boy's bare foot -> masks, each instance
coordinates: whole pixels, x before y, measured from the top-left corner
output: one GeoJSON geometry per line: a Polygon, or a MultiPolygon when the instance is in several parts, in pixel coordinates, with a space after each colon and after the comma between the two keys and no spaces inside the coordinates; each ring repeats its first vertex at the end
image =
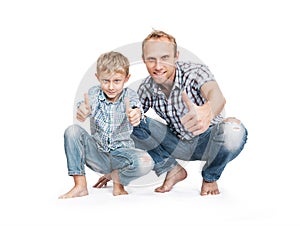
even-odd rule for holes
{"type": "Polygon", "coordinates": [[[60,196],[59,195],[59,199],[64,199],[78,197],[84,196],[88,195],[88,192],[87,187],[83,187],[81,186],[75,185],[70,191],[65,194],[64,194],[60,196]]]}
{"type": "Polygon", "coordinates": [[[162,185],[154,190],[156,191],[154,192],[159,192],[161,193],[168,192],[172,189],[175,184],[183,180],[187,177],[187,173],[185,169],[181,166],[178,163],[172,170],[168,172],[164,181],[162,185]]]}
{"type": "Polygon", "coordinates": [[[110,175],[112,180],[113,180],[113,194],[114,196],[123,195],[127,195],[128,193],[124,188],[124,187],[120,182],[119,178],[119,174],[118,170],[113,170],[110,175]]]}
{"type": "Polygon", "coordinates": [[[206,182],[204,179],[203,181],[200,194],[201,196],[210,195],[215,195],[220,194],[217,183],[216,181],[212,182],[206,182]]]}
{"type": "Polygon", "coordinates": [[[115,196],[122,195],[126,195],[129,193],[123,188],[125,187],[121,184],[117,183],[113,183],[113,195],[115,196]]]}

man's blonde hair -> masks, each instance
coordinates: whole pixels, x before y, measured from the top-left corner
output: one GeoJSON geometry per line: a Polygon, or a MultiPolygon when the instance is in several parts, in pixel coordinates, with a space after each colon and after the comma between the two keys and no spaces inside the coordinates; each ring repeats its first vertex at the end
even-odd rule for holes
{"type": "Polygon", "coordinates": [[[144,53],[144,46],[146,42],[152,39],[156,40],[159,39],[163,38],[167,38],[168,40],[169,41],[174,44],[174,53],[176,57],[177,51],[177,46],[176,39],[171,35],[163,31],[158,30],[154,30],[143,40],[142,45],[142,50],[144,53]]]}
{"type": "Polygon", "coordinates": [[[125,75],[126,77],[129,73],[129,68],[130,64],[128,59],[122,54],[118,52],[110,51],[99,56],[99,57],[97,60],[97,72],[98,76],[102,73],[108,74],[115,73],[121,73],[125,75]]]}

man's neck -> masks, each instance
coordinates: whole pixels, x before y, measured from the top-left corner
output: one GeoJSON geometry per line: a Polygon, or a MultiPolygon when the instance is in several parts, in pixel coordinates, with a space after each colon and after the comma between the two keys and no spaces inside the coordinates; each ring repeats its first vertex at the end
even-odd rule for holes
{"type": "Polygon", "coordinates": [[[159,86],[164,94],[167,96],[165,97],[169,97],[169,96],[174,84],[174,81],[167,80],[165,83],[159,85],[159,86]]]}

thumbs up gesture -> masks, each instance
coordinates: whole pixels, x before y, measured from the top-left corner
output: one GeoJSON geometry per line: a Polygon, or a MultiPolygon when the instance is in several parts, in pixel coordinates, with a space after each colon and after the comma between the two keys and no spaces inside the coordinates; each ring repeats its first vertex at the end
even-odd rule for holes
{"type": "Polygon", "coordinates": [[[84,122],[86,119],[91,113],[91,109],[89,101],[89,98],[87,93],[85,93],[84,96],[84,102],[80,104],[79,109],[78,107],[76,117],[80,122],[84,122]]]}
{"type": "Polygon", "coordinates": [[[128,97],[125,97],[126,112],[128,119],[132,126],[138,126],[140,123],[141,116],[141,112],[139,108],[131,108],[130,103],[130,101],[128,97]]]}
{"type": "Polygon", "coordinates": [[[181,118],[181,122],[185,129],[192,133],[196,136],[206,131],[208,128],[213,117],[212,109],[211,108],[209,102],[207,102],[203,105],[202,106],[198,106],[191,101],[185,91],[182,94],[183,103],[184,102],[188,109],[188,113],[187,113],[181,118]]]}

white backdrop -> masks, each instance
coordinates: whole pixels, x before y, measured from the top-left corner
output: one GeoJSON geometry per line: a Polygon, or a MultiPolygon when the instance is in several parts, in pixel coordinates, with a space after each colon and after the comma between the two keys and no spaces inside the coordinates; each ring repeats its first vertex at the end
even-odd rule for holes
{"type": "MultiPolygon", "coordinates": [[[[300,16],[297,1],[288,0],[280,1],[194,1],[188,0],[179,2],[154,0],[146,2],[138,1],[19,1],[0,1],[0,48],[1,144],[1,184],[0,189],[1,225],[117,225],[153,225],[157,224],[182,225],[300,225],[295,208],[299,202],[298,163],[298,148],[299,109],[298,105],[299,89],[296,79],[300,76],[299,64],[300,40],[299,26],[300,16]],[[66,127],[73,123],[73,105],[78,87],[84,75],[101,53],[132,43],[141,41],[153,28],[163,30],[175,36],[179,45],[191,51],[207,64],[219,83],[227,101],[226,112],[241,119],[249,130],[249,139],[242,154],[226,168],[219,184],[222,192],[219,197],[199,197],[200,181],[199,165],[188,164],[189,179],[167,194],[155,194],[152,189],[129,188],[132,193],[125,197],[113,197],[110,193],[91,189],[89,197],[72,200],[57,200],[58,196],[72,187],[72,180],[67,174],[63,145],[63,133],[66,127]]],[[[99,176],[88,171],[89,189],[99,176]]]]}

